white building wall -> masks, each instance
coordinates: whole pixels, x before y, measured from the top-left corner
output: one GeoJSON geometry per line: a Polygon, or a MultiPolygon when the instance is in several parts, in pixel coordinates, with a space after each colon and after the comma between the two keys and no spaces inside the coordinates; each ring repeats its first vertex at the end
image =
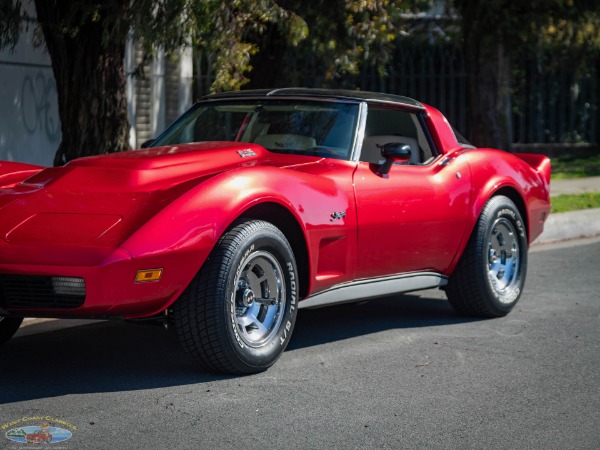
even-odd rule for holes
{"type": "Polygon", "coordinates": [[[18,43],[14,50],[6,49],[0,52],[0,160],[16,161],[49,166],[52,162],[61,137],[56,87],[49,57],[44,47],[33,47],[33,26],[29,25],[28,29],[24,30],[18,43]]]}
{"type": "Polygon", "coordinates": [[[154,137],[165,129],[166,123],[166,98],[165,75],[165,71],[166,67],[165,62],[165,55],[162,50],[158,50],[155,55],[152,63],[151,108],[151,121],[151,135],[154,137]]]}
{"type": "Polygon", "coordinates": [[[128,107],[128,117],[130,125],[129,140],[129,146],[132,148],[137,148],[137,136],[135,124],[136,124],[137,112],[137,104],[136,81],[133,75],[136,68],[136,58],[135,45],[131,37],[129,37],[127,43],[125,54],[125,68],[127,76],[127,83],[126,87],[127,91],[128,107]]]}
{"type": "Polygon", "coordinates": [[[181,50],[179,65],[179,88],[178,92],[179,100],[179,115],[183,114],[188,109],[192,106],[193,100],[192,96],[193,94],[193,55],[191,46],[181,50]]]}

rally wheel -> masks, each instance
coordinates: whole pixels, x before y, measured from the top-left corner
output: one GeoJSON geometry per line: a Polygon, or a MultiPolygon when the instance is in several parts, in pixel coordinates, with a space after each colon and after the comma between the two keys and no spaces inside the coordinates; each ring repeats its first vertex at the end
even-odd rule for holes
{"type": "Polygon", "coordinates": [[[446,288],[446,294],[451,305],[459,313],[473,316],[488,317],[499,317],[508,314],[518,302],[524,286],[526,276],[528,244],[524,222],[518,209],[509,198],[500,195],[491,198],[485,206],[480,216],[461,259],[446,288]]]}
{"type": "Polygon", "coordinates": [[[198,274],[174,306],[175,328],[185,351],[204,369],[221,373],[243,374],[261,372],[273,365],[286,348],[293,330],[297,311],[298,276],[293,252],[285,236],[273,225],[263,220],[240,220],[223,235],[198,274]]]}

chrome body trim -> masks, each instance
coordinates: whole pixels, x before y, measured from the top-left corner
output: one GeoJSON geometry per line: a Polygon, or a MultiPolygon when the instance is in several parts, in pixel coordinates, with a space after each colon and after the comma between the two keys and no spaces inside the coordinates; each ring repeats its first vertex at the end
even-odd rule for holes
{"type": "Polygon", "coordinates": [[[349,283],[340,284],[329,289],[315,294],[299,302],[298,308],[317,308],[329,305],[347,303],[394,294],[398,294],[427,289],[445,286],[448,282],[448,277],[435,272],[420,272],[415,273],[390,276],[386,277],[354,281],[349,283]]]}
{"type": "Polygon", "coordinates": [[[368,107],[364,101],[359,104],[359,114],[355,131],[354,140],[352,147],[352,151],[349,158],[350,161],[358,162],[359,160],[365,133],[367,117],[368,107]]]}

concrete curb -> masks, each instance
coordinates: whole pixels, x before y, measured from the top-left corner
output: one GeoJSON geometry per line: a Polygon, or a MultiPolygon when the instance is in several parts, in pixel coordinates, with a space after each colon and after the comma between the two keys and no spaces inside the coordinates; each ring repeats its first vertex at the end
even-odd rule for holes
{"type": "Polygon", "coordinates": [[[591,237],[600,235],[600,208],[596,208],[562,213],[551,214],[546,221],[543,234],[534,241],[533,245],[539,245],[586,237],[591,237]]]}

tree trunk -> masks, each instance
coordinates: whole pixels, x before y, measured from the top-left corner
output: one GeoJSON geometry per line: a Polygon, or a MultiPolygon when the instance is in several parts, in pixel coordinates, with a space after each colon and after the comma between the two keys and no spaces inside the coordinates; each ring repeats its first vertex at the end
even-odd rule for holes
{"type": "Polygon", "coordinates": [[[510,60],[506,55],[501,44],[497,43],[493,47],[488,49],[485,56],[478,52],[482,48],[472,49],[465,49],[466,53],[468,89],[468,105],[467,118],[470,129],[470,139],[475,146],[491,147],[509,150],[511,145],[511,94],[510,90],[511,82],[510,60]]]}
{"type": "Polygon", "coordinates": [[[87,3],[90,10],[100,4],[94,1],[76,2],[79,11],[73,11],[74,3],[57,0],[35,0],[36,9],[52,64],[57,89],[62,138],[54,159],[54,166],[60,165],[79,157],[120,151],[128,148],[129,125],[127,112],[126,81],[124,57],[128,26],[122,25],[111,30],[112,35],[103,45],[105,28],[102,22],[104,11],[106,15],[123,13],[126,3],[113,0],[102,2],[99,17],[83,12],[85,8],[80,4],[87,3]]]}
{"type": "Polygon", "coordinates": [[[466,64],[468,91],[467,105],[468,109],[466,115],[470,131],[468,137],[474,145],[482,147],[491,147],[509,150],[512,142],[511,111],[511,85],[512,75],[510,58],[503,44],[502,30],[495,32],[493,4],[483,0],[477,1],[459,2],[462,16],[463,38],[463,46],[466,64]]]}

